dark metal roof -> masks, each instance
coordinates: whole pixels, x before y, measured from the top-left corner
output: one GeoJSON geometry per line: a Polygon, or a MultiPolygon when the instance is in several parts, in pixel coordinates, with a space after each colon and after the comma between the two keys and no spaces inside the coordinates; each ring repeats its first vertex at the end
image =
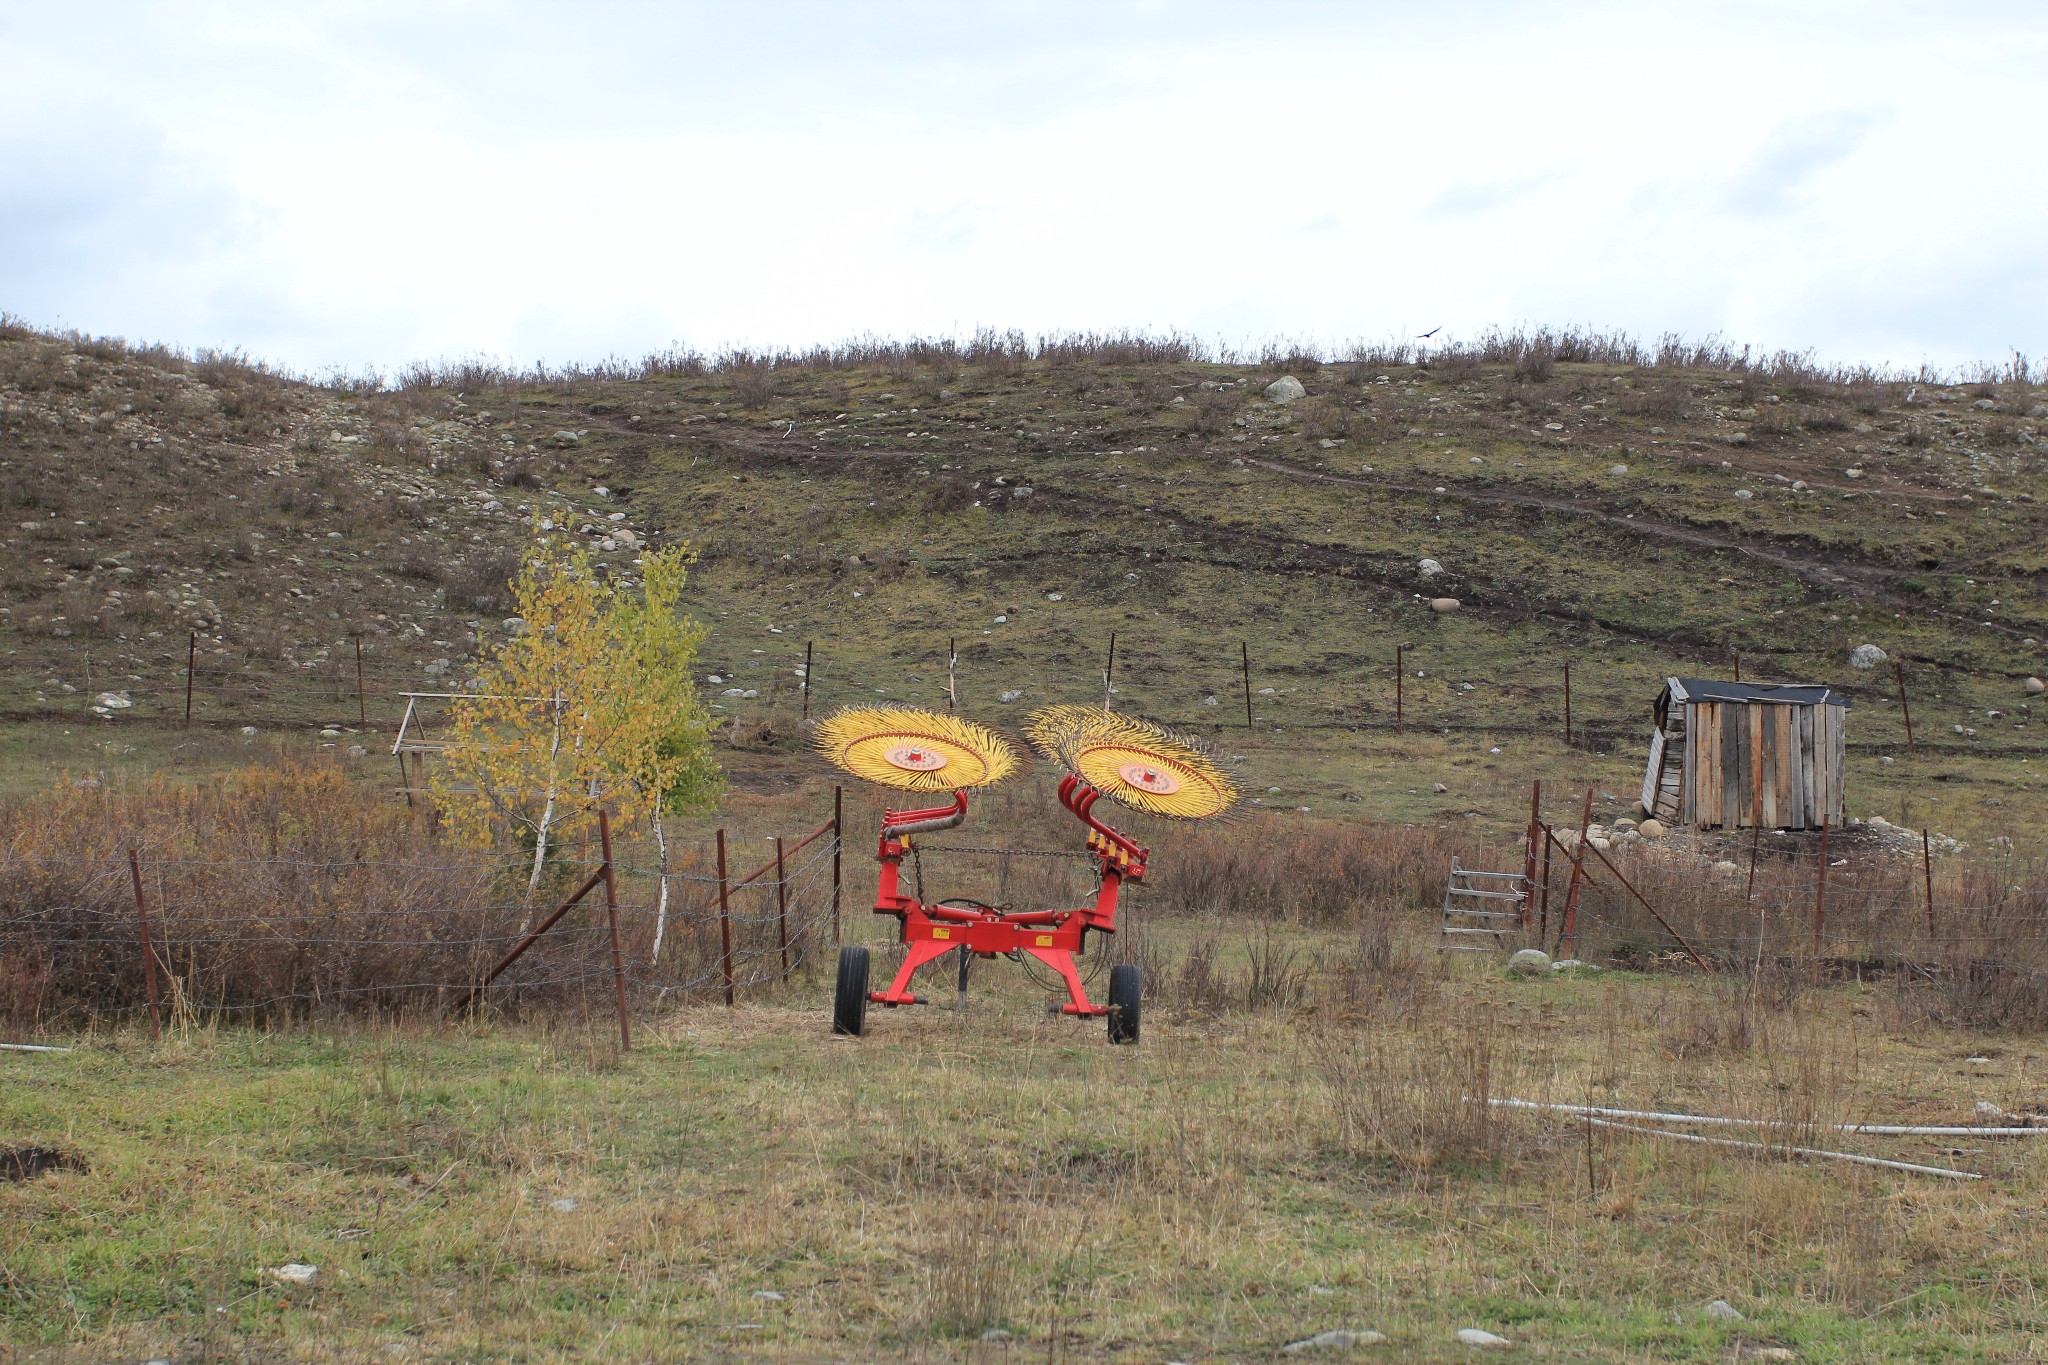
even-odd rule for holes
{"type": "Polygon", "coordinates": [[[1735,702],[1767,702],[1780,704],[1850,706],[1848,698],[1824,685],[1750,683],[1708,679],[1672,679],[1667,682],[1676,685],[1686,701],[1735,702]]]}

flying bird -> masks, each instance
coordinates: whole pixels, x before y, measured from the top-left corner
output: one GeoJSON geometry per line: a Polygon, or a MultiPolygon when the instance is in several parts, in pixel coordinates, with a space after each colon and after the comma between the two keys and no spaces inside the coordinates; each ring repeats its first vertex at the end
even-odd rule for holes
{"type": "Polygon", "coordinates": [[[1437,328],[1431,329],[1431,331],[1418,335],[1417,339],[1427,339],[1431,338],[1441,330],[1441,325],[1437,328]]]}

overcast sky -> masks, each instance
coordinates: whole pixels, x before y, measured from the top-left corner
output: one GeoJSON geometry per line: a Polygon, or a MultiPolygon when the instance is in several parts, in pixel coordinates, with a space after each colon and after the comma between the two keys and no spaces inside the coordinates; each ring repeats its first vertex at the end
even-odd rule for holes
{"type": "Polygon", "coordinates": [[[1312,4],[1097,0],[1087,3],[384,3],[127,5],[99,2],[0,8],[0,309],[43,325],[243,351],[303,370],[393,368],[414,357],[573,361],[666,347],[799,346],[851,336],[1147,328],[1245,345],[1282,337],[1324,344],[1532,323],[1707,335],[1838,360],[1946,366],[2048,353],[2048,4],[1312,4]]]}

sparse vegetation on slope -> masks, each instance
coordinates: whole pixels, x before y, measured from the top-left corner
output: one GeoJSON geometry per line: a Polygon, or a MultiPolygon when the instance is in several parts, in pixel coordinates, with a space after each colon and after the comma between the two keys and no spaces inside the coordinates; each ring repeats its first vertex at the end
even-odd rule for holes
{"type": "Polygon", "coordinates": [[[1250,642],[1261,770],[1289,804],[1341,810],[1347,794],[1397,816],[1461,815],[1380,776],[1415,766],[1390,730],[1393,647],[1411,645],[1406,720],[1505,790],[1531,776],[1597,779],[1625,798],[1649,701],[1667,671],[1822,679],[1853,692],[1852,808],[1973,832],[2037,829],[2042,745],[2021,679],[2041,671],[2048,612],[2039,403],[2028,366],[1954,385],[1589,336],[1498,336],[1463,351],[1211,360],[1172,338],[875,345],[790,357],[671,355],[587,372],[522,374],[478,366],[415,370],[395,389],[303,386],[248,367],[40,334],[15,326],[4,335],[10,609],[4,634],[16,717],[81,717],[92,691],[117,683],[160,715],[182,707],[183,631],[202,620],[200,720],[311,721],[352,695],[350,634],[362,632],[373,692],[461,680],[499,623],[509,548],[537,508],[566,505],[622,575],[647,538],[698,545],[693,602],[711,626],[704,675],[740,776],[785,774],[804,640],[818,641],[814,700],[940,698],[947,639],[960,641],[962,703],[981,716],[1098,690],[1107,635],[1117,632],[1119,704],[1223,732],[1241,715],[1235,643],[1250,642]],[[1847,668],[1847,649],[1870,641],[1907,667],[1922,754],[1909,765],[1890,678],[1847,668]],[[1575,751],[1562,746],[1560,666],[1574,659],[1575,751]],[[1283,406],[1260,394],[1282,372],[1303,380],[1306,396],[1283,406]]]}

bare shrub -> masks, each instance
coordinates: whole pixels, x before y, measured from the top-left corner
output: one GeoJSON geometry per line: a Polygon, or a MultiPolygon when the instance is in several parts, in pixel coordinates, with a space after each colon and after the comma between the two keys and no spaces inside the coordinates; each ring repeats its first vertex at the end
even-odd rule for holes
{"type": "Polygon", "coordinates": [[[1192,404],[1191,425],[1195,433],[1212,437],[1228,433],[1243,403],[1243,394],[1234,388],[1202,390],[1192,404]]]}
{"type": "Polygon", "coordinates": [[[1492,1008],[1465,1004],[1448,1017],[1436,1017],[1428,1034],[1389,1027],[1356,1029],[1334,1024],[1320,1028],[1311,1036],[1310,1053],[1336,1114],[1338,1146],[1348,1155],[1389,1161],[1413,1177],[1464,1164],[1497,1161],[1508,1154],[1520,1126],[1485,1103],[1496,1093],[1513,1094],[1521,1068],[1512,1050],[1515,1034],[1500,1032],[1492,1008]]]}
{"type": "Polygon", "coordinates": [[[733,391],[738,402],[745,408],[761,408],[774,399],[779,386],[777,374],[771,365],[763,361],[737,365],[729,371],[733,391]]]}
{"type": "MultiPolygon", "coordinates": [[[[1221,914],[1253,919],[1286,919],[1304,923],[1354,923],[1387,907],[1429,905],[1440,899],[1445,868],[1455,846],[1442,831],[1399,825],[1309,826],[1262,816],[1247,816],[1219,830],[1170,831],[1159,841],[1155,870],[1148,879],[1153,904],[1167,911],[1203,916],[1221,914]]],[[[1500,855],[1461,850],[1468,861],[1500,855]]]]}

